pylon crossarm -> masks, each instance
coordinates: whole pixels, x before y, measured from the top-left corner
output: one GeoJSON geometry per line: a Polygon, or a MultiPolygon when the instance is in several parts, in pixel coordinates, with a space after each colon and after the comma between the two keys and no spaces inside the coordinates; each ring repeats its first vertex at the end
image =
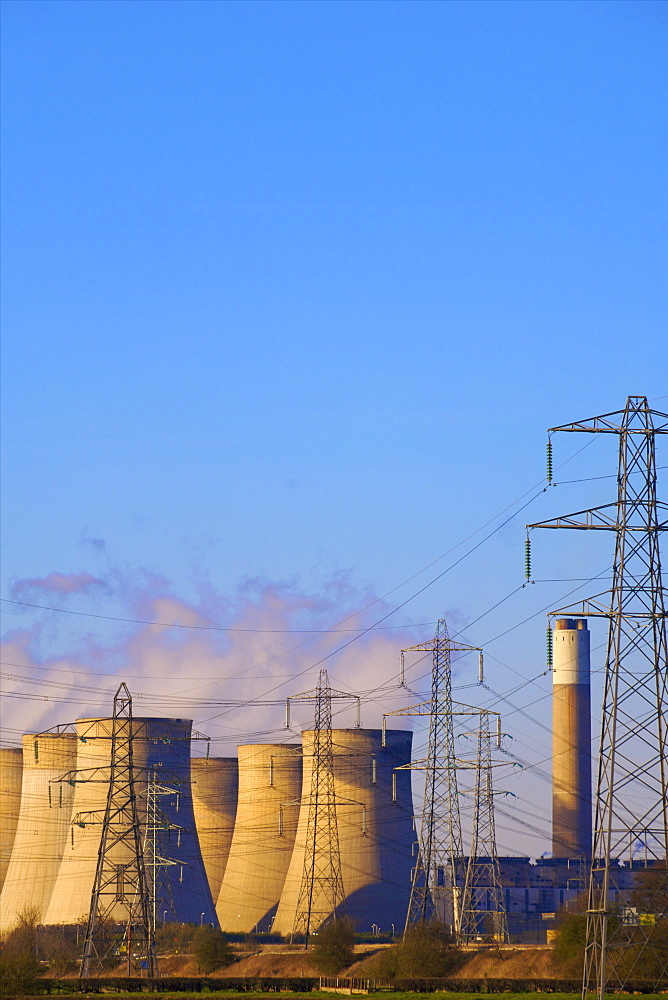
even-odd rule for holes
{"type": "Polygon", "coordinates": [[[425,759],[413,761],[407,764],[397,766],[394,770],[414,770],[418,771],[422,770],[431,771],[436,770],[437,772],[446,771],[451,771],[456,772],[459,766],[456,761],[445,763],[440,763],[434,764],[433,759],[425,759]]]}
{"type": "MultiPolygon", "coordinates": [[[[481,709],[461,703],[452,702],[451,707],[440,711],[434,710],[431,701],[386,713],[385,712],[383,718],[397,717],[404,716],[426,716],[430,717],[435,716],[474,716],[479,715],[481,709]]],[[[490,714],[495,715],[499,715],[500,713],[490,710],[490,714]]]]}
{"type": "MultiPolygon", "coordinates": [[[[593,617],[608,618],[619,617],[619,609],[613,606],[613,593],[609,591],[594,598],[587,598],[581,602],[548,612],[548,617],[580,617],[584,618],[593,617]],[[605,601],[598,600],[601,597],[606,597],[605,601]]],[[[663,608],[655,609],[651,611],[633,611],[623,608],[621,618],[626,619],[651,622],[664,620],[668,615],[663,608]]],[[[642,601],[642,594],[632,593],[628,596],[642,601]]]]}
{"type": "Polygon", "coordinates": [[[38,733],[33,736],[33,741],[38,741],[43,736],[59,736],[67,734],[76,734],[76,727],[74,723],[69,723],[65,724],[60,724],[38,733]]]}
{"type": "MultiPolygon", "coordinates": [[[[623,527],[627,532],[643,533],[662,532],[668,530],[668,520],[658,521],[649,525],[641,523],[637,524],[620,524],[617,518],[613,519],[603,512],[605,507],[617,509],[618,504],[609,504],[604,507],[594,508],[576,512],[545,521],[527,525],[528,529],[540,528],[549,529],[566,528],[578,530],[607,530],[616,531],[623,527]]],[[[668,506],[656,503],[657,511],[663,512],[668,511],[668,506]]],[[[642,505],[637,506],[642,510],[642,505]]]]}
{"type": "Polygon", "coordinates": [[[618,506],[615,502],[595,508],[581,510],[552,519],[526,525],[527,529],[542,528],[573,528],[588,529],[595,528],[609,530],[615,530],[617,526],[617,518],[618,506]]]}
{"type": "Polygon", "coordinates": [[[407,708],[384,713],[384,718],[411,715],[432,715],[432,701],[427,701],[407,708]]]}
{"type": "Polygon", "coordinates": [[[77,813],[72,817],[71,826],[78,826],[83,828],[88,825],[99,825],[104,822],[105,810],[93,810],[91,811],[85,811],[77,813]]]}
{"type": "Polygon", "coordinates": [[[647,405],[646,397],[629,397],[629,401],[636,398],[642,402],[640,406],[633,405],[622,410],[547,429],[549,434],[563,432],[618,433],[624,431],[631,433],[647,433],[648,431],[646,427],[628,428],[623,421],[628,420],[629,412],[633,415],[639,413],[648,418],[658,418],[658,423],[651,428],[651,433],[668,433],[668,414],[650,409],[647,405]]]}
{"type": "Polygon", "coordinates": [[[66,783],[72,785],[79,782],[95,782],[107,785],[109,781],[109,767],[100,767],[90,769],[72,770],[65,773],[57,778],[51,779],[50,783],[54,784],[61,783],[66,783]]]}
{"type": "MultiPolygon", "coordinates": [[[[482,647],[477,647],[448,640],[448,650],[456,652],[467,652],[471,651],[482,652],[482,647]]],[[[401,650],[404,653],[414,651],[422,651],[433,652],[435,648],[435,640],[431,639],[424,642],[401,650]]]]}

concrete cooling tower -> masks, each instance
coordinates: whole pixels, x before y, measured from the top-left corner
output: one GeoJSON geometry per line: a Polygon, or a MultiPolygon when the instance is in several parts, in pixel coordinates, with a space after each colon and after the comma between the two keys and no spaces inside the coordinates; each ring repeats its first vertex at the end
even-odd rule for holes
{"type": "Polygon", "coordinates": [[[213,899],[217,900],[224,875],[232,839],[237,808],[238,784],[238,762],[236,758],[191,758],[191,780],[193,799],[194,815],[202,857],[213,899]]]}
{"type": "MultiPolygon", "coordinates": [[[[409,763],[411,758],[412,732],[388,729],[383,747],[381,730],[333,730],[333,766],[342,876],[346,902],[346,911],[360,932],[371,931],[374,924],[386,932],[403,930],[410,893],[414,830],[410,770],[394,770],[399,766],[409,763]]],[[[303,871],[312,774],[314,733],[306,730],[303,735],[304,771],[302,801],[295,845],[273,929],[286,936],[293,932],[303,871]]],[[[325,910],[325,901],[313,900],[312,910],[325,910]]]]}
{"type": "Polygon", "coordinates": [[[22,780],[22,750],[18,748],[1,748],[0,753],[0,890],[2,889],[10,859],[14,841],[19,812],[22,780]]]}
{"type": "MultiPolygon", "coordinates": [[[[158,923],[172,921],[217,924],[215,911],[201,856],[195,827],[190,780],[190,719],[133,718],[133,755],[137,800],[144,839],[149,845],[155,835],[156,854],[169,862],[153,869],[147,865],[149,879],[155,874],[156,919],[158,923]]],[[[112,719],[77,720],[76,727],[78,740],[77,775],[69,836],[44,922],[48,924],[74,924],[84,919],[89,910],[101,835],[101,819],[106,805],[111,747],[112,719]]],[[[126,912],[119,904],[119,918],[126,912]]]]}
{"type": "Polygon", "coordinates": [[[297,825],[302,782],[302,755],[300,746],[277,744],[257,744],[238,747],[239,789],[236,823],[217,907],[221,930],[231,932],[267,931],[271,928],[292,854],[297,825]]]}
{"type": "Polygon", "coordinates": [[[553,772],[553,855],[558,858],[590,857],[592,848],[591,734],[590,685],[590,636],[585,619],[558,619],[555,624],[553,636],[553,743],[552,750],[553,772]]]}
{"type": "Polygon", "coordinates": [[[62,856],[69,836],[73,790],[71,785],[57,782],[58,778],[76,766],[77,738],[73,733],[29,735],[23,736],[23,774],[20,807],[13,848],[0,900],[0,934],[12,929],[22,911],[32,908],[37,910],[39,922],[43,922],[53,891],[62,856]]]}

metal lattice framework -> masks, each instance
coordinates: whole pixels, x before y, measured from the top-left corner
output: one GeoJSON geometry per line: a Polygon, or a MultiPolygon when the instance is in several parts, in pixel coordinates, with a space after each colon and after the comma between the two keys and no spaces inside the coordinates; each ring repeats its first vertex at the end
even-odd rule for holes
{"type": "Polygon", "coordinates": [[[159,901],[166,908],[164,912],[170,910],[175,919],[177,915],[175,910],[170,881],[166,876],[166,869],[175,866],[178,862],[166,856],[166,846],[164,841],[171,836],[172,831],[176,831],[179,841],[182,828],[169,820],[159,805],[161,798],[180,794],[178,788],[167,785],[164,780],[166,776],[159,776],[154,768],[149,773],[145,794],[146,800],[146,819],[143,842],[144,864],[147,876],[150,918],[154,934],[157,924],[159,901]]]}
{"type": "MultiPolygon", "coordinates": [[[[477,743],[471,851],[469,856],[462,900],[461,937],[462,943],[479,941],[481,937],[497,943],[505,943],[509,940],[504,897],[501,881],[495,831],[493,775],[493,766],[504,766],[494,763],[492,757],[492,735],[490,729],[490,713],[499,718],[498,714],[481,708],[479,712],[479,729],[472,734],[477,743]]],[[[499,746],[501,735],[497,733],[496,740],[499,746]]]]}
{"type": "Polygon", "coordinates": [[[128,969],[141,973],[143,967],[150,978],[157,976],[157,964],[148,885],[143,855],[133,762],[133,739],[132,699],[126,684],[121,684],[114,698],[109,785],[89,914],[83,948],[80,978],[89,977],[94,959],[100,964],[104,954],[98,946],[96,931],[109,919],[119,923],[119,911],[127,931],[126,942],[128,969]],[[139,966],[135,960],[137,953],[139,966]]]}
{"type": "Polygon", "coordinates": [[[359,697],[331,689],[327,671],[321,669],[317,687],[288,699],[286,723],[289,728],[289,706],[292,701],[313,701],[315,705],[314,734],[312,767],[303,873],[298,898],[292,937],[303,933],[307,948],[310,934],[318,929],[330,916],[335,920],[344,915],[345,895],[341,868],[333,768],[332,699],[353,700],[357,702],[359,727],[359,697]]]}
{"type": "Polygon", "coordinates": [[[649,408],[646,397],[630,396],[624,410],[550,429],[556,431],[617,434],[619,438],[618,491],[617,502],[530,526],[615,531],[616,543],[611,589],[555,614],[609,619],[596,799],[593,852],[589,886],[583,993],[596,992],[602,1000],[607,989],[622,989],[630,979],[646,978],[657,987],[668,980],[668,770],[667,758],[668,680],[665,593],[661,575],[659,537],[666,528],[667,505],[656,499],[655,435],[668,433],[668,415],[649,408]],[[629,868],[636,870],[635,884],[629,868]]]}
{"type": "Polygon", "coordinates": [[[414,868],[405,931],[417,923],[437,921],[450,927],[457,939],[461,938],[462,915],[461,896],[465,884],[466,868],[463,846],[457,774],[458,768],[471,766],[458,758],[455,745],[454,720],[456,716],[478,716],[479,709],[452,701],[451,653],[477,651],[482,659],[482,649],[450,640],[445,619],[439,619],[434,638],[402,651],[402,655],[407,652],[421,651],[432,652],[431,697],[429,701],[387,714],[382,721],[391,716],[428,716],[430,721],[427,757],[404,766],[408,769],[425,771],[425,786],[417,863],[414,868]]]}

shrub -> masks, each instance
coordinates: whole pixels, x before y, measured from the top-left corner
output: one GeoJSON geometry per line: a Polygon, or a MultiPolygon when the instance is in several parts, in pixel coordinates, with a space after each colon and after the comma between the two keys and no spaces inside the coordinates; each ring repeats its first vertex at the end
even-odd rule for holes
{"type": "Polygon", "coordinates": [[[383,979],[408,978],[441,978],[449,976],[463,964],[462,954],[455,946],[452,936],[443,925],[436,923],[420,923],[411,928],[399,944],[382,952],[367,966],[366,974],[383,979]]]}
{"type": "Polygon", "coordinates": [[[229,965],[234,961],[234,955],[227,939],[220,931],[207,926],[198,928],[194,935],[192,943],[192,949],[202,973],[206,974],[229,965]]]}
{"type": "Polygon", "coordinates": [[[354,928],[350,920],[346,918],[341,918],[330,923],[319,930],[311,957],[313,966],[323,975],[334,975],[350,965],[353,960],[355,940],[354,928]]]}
{"type": "Polygon", "coordinates": [[[198,928],[195,924],[189,923],[171,922],[157,928],[156,935],[156,944],[158,951],[167,952],[183,953],[188,951],[198,928]]]}

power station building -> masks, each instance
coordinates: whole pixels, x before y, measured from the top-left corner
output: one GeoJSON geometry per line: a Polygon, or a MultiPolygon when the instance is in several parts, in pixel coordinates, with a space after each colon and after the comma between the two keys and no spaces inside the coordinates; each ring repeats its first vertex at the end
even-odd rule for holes
{"type": "MultiPolygon", "coordinates": [[[[384,742],[381,729],[332,730],[334,788],[342,878],[345,897],[345,911],[360,932],[370,932],[375,924],[386,932],[403,930],[410,893],[414,831],[410,771],[397,769],[409,763],[411,758],[412,732],[388,729],[384,742]]],[[[299,810],[299,821],[291,859],[273,928],[286,936],[293,932],[304,870],[313,765],[314,731],[304,731],[303,736],[304,771],[299,810]]],[[[327,911],[327,901],[314,899],[311,906],[315,912],[327,911]]]]}
{"type": "Polygon", "coordinates": [[[239,784],[236,820],[225,872],[217,902],[217,912],[221,930],[231,932],[267,931],[271,929],[283,888],[293,849],[297,827],[302,781],[302,746],[286,744],[251,744],[238,747],[239,784]]]}
{"type": "Polygon", "coordinates": [[[552,853],[555,858],[590,859],[592,847],[591,705],[590,686],[590,636],[585,619],[558,619],[553,630],[552,761],[552,853]]]}
{"type": "MultiPolygon", "coordinates": [[[[156,921],[209,923],[231,933],[268,932],[290,935],[294,929],[307,856],[306,843],[314,755],[314,731],[304,731],[301,744],[268,743],[240,745],[237,758],[190,758],[191,721],[181,719],[134,718],[133,753],[138,807],[143,835],[159,844],[160,863],[153,866],[156,921]]],[[[95,718],[23,739],[23,749],[0,750],[0,792],[3,853],[0,857],[0,879],[6,871],[0,899],[0,932],[7,933],[26,906],[36,907],[43,924],[78,924],[89,911],[109,779],[112,719],[95,718]]],[[[401,932],[404,926],[417,850],[411,787],[411,731],[356,729],[332,730],[334,792],[345,909],[359,931],[401,932]]],[[[588,628],[584,619],[558,619],[553,633],[552,858],[500,857],[499,866],[510,933],[515,939],[542,940],[551,915],[583,891],[591,852],[591,738],[588,628]]],[[[633,886],[634,861],[619,862],[620,876],[633,886]]],[[[324,909],[317,899],[312,901],[313,912],[324,909]]]]}
{"type": "Polygon", "coordinates": [[[226,867],[235,825],[238,794],[238,758],[195,758],[191,758],[191,782],[194,817],[203,862],[214,902],[218,899],[226,867]]]}
{"type": "Polygon", "coordinates": [[[22,750],[18,748],[0,748],[0,892],[4,883],[12,852],[18,820],[20,805],[23,766],[22,757],[22,750]]]}
{"type": "Polygon", "coordinates": [[[47,923],[46,915],[55,886],[61,861],[69,836],[74,787],[67,783],[53,783],[65,773],[76,767],[77,749],[77,737],[72,733],[50,734],[35,736],[24,736],[22,753],[23,771],[20,805],[12,851],[0,899],[0,934],[9,931],[22,911],[35,909],[39,922],[47,923]]]}
{"type": "MultiPolygon", "coordinates": [[[[133,752],[137,801],[144,837],[151,837],[155,827],[161,857],[165,860],[156,873],[155,900],[157,918],[197,923],[216,923],[215,910],[201,855],[195,824],[190,783],[190,756],[191,722],[183,719],[133,718],[133,752]],[[149,801],[153,802],[153,817],[149,812],[149,801]]],[[[107,796],[113,719],[79,719],[76,724],[76,771],[67,776],[64,783],[73,782],[72,820],[48,906],[42,921],[47,924],[73,924],[81,922],[89,912],[107,796]]]]}

